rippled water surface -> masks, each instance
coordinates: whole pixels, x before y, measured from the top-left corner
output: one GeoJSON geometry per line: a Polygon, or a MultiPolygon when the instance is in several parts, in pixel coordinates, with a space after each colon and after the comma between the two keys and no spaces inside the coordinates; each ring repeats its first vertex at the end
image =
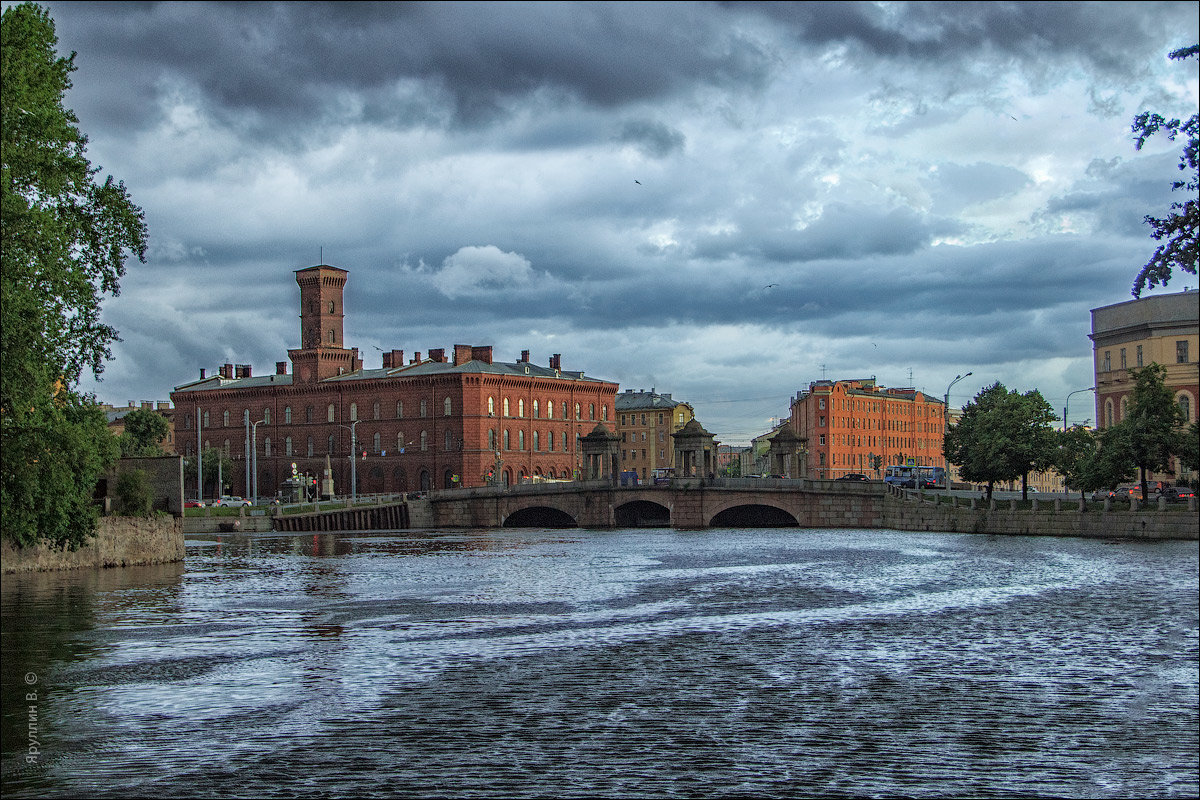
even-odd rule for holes
{"type": "Polygon", "coordinates": [[[1141,543],[968,535],[772,530],[491,531],[210,536],[189,541],[184,565],[3,577],[3,788],[5,796],[282,796],[338,794],[405,796],[959,796],[1064,795],[1081,797],[1198,795],[1198,554],[1196,542],[1141,543]]]}

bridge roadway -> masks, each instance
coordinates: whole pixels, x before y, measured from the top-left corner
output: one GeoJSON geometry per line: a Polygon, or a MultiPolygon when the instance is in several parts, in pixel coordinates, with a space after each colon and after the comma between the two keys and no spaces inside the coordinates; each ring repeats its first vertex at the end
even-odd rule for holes
{"type": "Polygon", "coordinates": [[[881,527],[886,489],[883,482],[855,482],[797,479],[675,479],[664,485],[614,486],[607,482],[548,483],[439,491],[422,500],[409,502],[412,527],[670,527],[678,529],[701,529],[711,527],[784,526],[832,528],[881,527]]]}

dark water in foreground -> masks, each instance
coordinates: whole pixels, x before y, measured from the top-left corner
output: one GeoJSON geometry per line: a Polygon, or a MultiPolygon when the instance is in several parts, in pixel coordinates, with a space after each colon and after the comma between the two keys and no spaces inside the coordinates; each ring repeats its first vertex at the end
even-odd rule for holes
{"type": "Polygon", "coordinates": [[[3,792],[5,796],[283,796],[335,794],[406,796],[966,796],[1061,795],[1084,797],[1198,795],[1198,550],[1195,542],[1144,543],[864,531],[544,531],[210,536],[189,543],[186,565],[3,578],[3,792]]]}

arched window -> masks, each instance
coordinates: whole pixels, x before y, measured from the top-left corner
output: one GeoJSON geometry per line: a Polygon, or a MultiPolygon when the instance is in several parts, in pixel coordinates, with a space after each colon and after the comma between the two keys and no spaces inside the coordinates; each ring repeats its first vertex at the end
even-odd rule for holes
{"type": "Polygon", "coordinates": [[[398,432],[396,435],[396,449],[397,453],[401,453],[404,451],[405,443],[403,432],[398,432]]]}
{"type": "Polygon", "coordinates": [[[503,450],[510,450],[510,433],[507,429],[503,431],[503,450]]]}
{"type": "Polygon", "coordinates": [[[329,313],[334,315],[335,311],[335,303],[332,299],[329,303],[329,313]]]}
{"type": "Polygon", "coordinates": [[[307,457],[313,457],[314,453],[314,443],[313,439],[310,435],[307,439],[307,457]]]}
{"type": "Polygon", "coordinates": [[[525,410],[524,402],[523,398],[518,401],[518,417],[523,419],[525,410]]]}
{"type": "Polygon", "coordinates": [[[489,396],[487,400],[487,412],[489,416],[493,416],[495,412],[494,405],[494,398],[489,396]]]}
{"type": "Polygon", "coordinates": [[[443,412],[444,416],[451,416],[452,412],[452,402],[450,397],[445,397],[443,404],[443,412]]]}
{"type": "Polygon", "coordinates": [[[1128,413],[1128,397],[1122,397],[1120,400],[1120,421],[1124,421],[1127,417],[1128,413]]]}
{"type": "Polygon", "coordinates": [[[1113,416],[1113,404],[1111,399],[1107,399],[1105,402],[1105,427],[1112,427],[1114,423],[1113,416]]]}
{"type": "Polygon", "coordinates": [[[335,405],[331,403],[328,406],[328,422],[336,422],[336,412],[335,405]]]}
{"type": "Polygon", "coordinates": [[[222,427],[229,427],[229,423],[230,413],[228,410],[223,411],[222,422],[222,427]]]}
{"type": "Polygon", "coordinates": [[[428,448],[428,436],[427,431],[422,430],[420,434],[420,447],[421,451],[426,451],[428,448]]]}
{"type": "Polygon", "coordinates": [[[595,420],[595,403],[589,405],[589,420],[595,420]]]}
{"type": "Polygon", "coordinates": [[[561,415],[560,415],[563,420],[568,420],[568,407],[565,401],[561,403],[561,415]]]}
{"type": "Polygon", "coordinates": [[[397,401],[396,408],[396,418],[399,419],[403,418],[404,414],[404,406],[403,401],[397,401]]]}
{"type": "Polygon", "coordinates": [[[327,447],[327,454],[333,455],[335,451],[335,438],[332,434],[328,436],[327,447]]]}
{"type": "Polygon", "coordinates": [[[336,332],[333,328],[328,331],[328,340],[330,344],[336,344],[336,332]]]}
{"type": "Polygon", "coordinates": [[[285,456],[292,456],[292,440],[290,436],[285,438],[285,456]]]}
{"type": "Polygon", "coordinates": [[[601,421],[607,421],[607,405],[605,404],[601,406],[601,421]]]}
{"type": "Polygon", "coordinates": [[[518,431],[518,451],[524,451],[525,447],[525,440],[524,431],[518,431]]]}
{"type": "Polygon", "coordinates": [[[290,406],[285,406],[284,420],[285,424],[290,424],[292,421],[292,410],[290,406]]]}
{"type": "Polygon", "coordinates": [[[581,419],[580,408],[580,404],[576,403],[574,408],[575,412],[575,418],[577,421],[581,419]]]}
{"type": "Polygon", "coordinates": [[[554,419],[554,406],[553,401],[547,401],[546,405],[547,415],[547,419],[554,419]]]}
{"type": "Polygon", "coordinates": [[[532,436],[533,448],[535,452],[539,451],[540,447],[539,434],[537,431],[534,431],[532,436]]]}
{"type": "Polygon", "coordinates": [[[307,406],[305,410],[305,423],[313,423],[313,410],[312,406],[307,406]]]}
{"type": "Polygon", "coordinates": [[[380,404],[377,400],[373,405],[373,419],[378,420],[381,418],[381,413],[380,404]]]}
{"type": "Polygon", "coordinates": [[[381,434],[376,432],[373,436],[373,451],[377,453],[381,452],[381,434]]]}
{"type": "Polygon", "coordinates": [[[447,430],[444,433],[444,438],[443,447],[444,451],[450,451],[452,448],[452,439],[451,432],[447,430]]]}
{"type": "Polygon", "coordinates": [[[225,438],[223,445],[223,451],[225,456],[228,457],[230,453],[230,440],[225,438]]]}
{"type": "Polygon", "coordinates": [[[547,440],[547,450],[552,452],[554,449],[554,432],[549,430],[547,440]]]}
{"type": "Polygon", "coordinates": [[[357,404],[352,402],[350,405],[349,418],[352,422],[358,420],[357,404]]]}
{"type": "Polygon", "coordinates": [[[264,424],[271,425],[271,411],[269,407],[264,409],[263,414],[263,420],[264,424]]]}
{"type": "Polygon", "coordinates": [[[1191,422],[1191,404],[1189,395],[1180,393],[1177,401],[1181,412],[1183,422],[1187,423],[1191,422]]]}
{"type": "Polygon", "coordinates": [[[488,448],[494,451],[496,447],[496,431],[493,429],[488,429],[488,448]]]}
{"type": "Polygon", "coordinates": [[[272,447],[270,438],[266,437],[264,441],[264,456],[272,456],[271,446],[272,447]]]}
{"type": "Polygon", "coordinates": [[[532,411],[533,418],[536,419],[540,418],[539,413],[539,401],[535,399],[533,402],[532,411]]]}
{"type": "Polygon", "coordinates": [[[503,417],[510,417],[510,407],[508,398],[503,398],[503,417]]]}
{"type": "Polygon", "coordinates": [[[426,399],[420,399],[420,417],[424,419],[427,415],[427,403],[426,399]]]}

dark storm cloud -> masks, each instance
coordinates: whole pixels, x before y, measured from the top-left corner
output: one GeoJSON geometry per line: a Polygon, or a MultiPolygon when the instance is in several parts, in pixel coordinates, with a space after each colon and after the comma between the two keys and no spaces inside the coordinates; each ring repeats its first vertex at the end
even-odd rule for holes
{"type": "Polygon", "coordinates": [[[685,143],[685,138],[681,132],[659,122],[641,120],[628,122],[624,126],[618,139],[623,143],[636,145],[646,155],[653,158],[662,158],[674,152],[682,149],[685,143]]]}

